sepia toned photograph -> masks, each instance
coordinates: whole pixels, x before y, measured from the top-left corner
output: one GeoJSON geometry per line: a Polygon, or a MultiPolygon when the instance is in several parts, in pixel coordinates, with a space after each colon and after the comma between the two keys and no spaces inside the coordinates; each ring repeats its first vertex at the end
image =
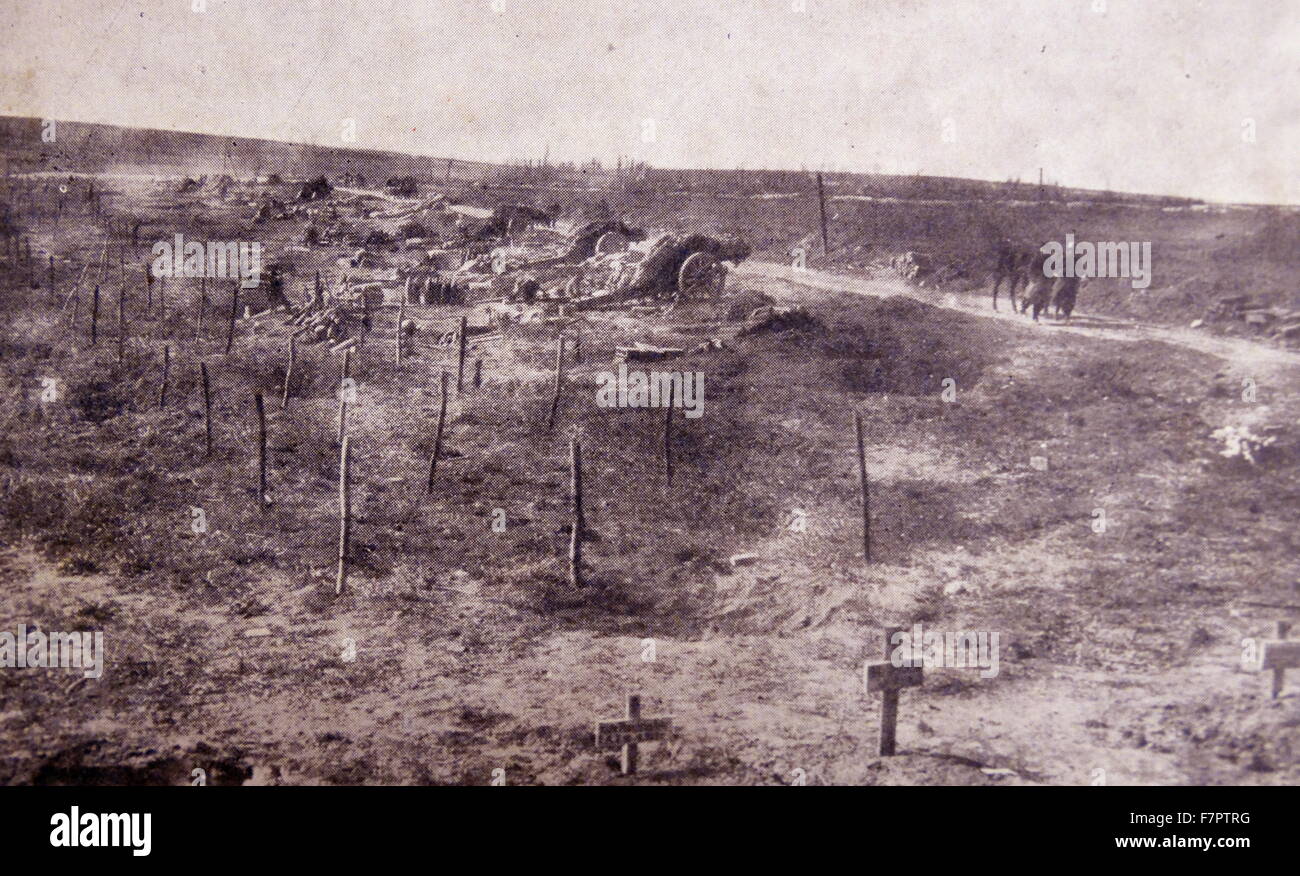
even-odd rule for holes
{"type": "MultiPolygon", "coordinates": [[[[1300,10],[1283,0],[546,0],[0,0],[0,784],[16,786],[1292,786],[1300,779],[1300,10]]],[[[48,845],[148,847],[148,826],[58,804],[48,845]]],[[[1194,848],[1210,823],[1249,846],[1250,814],[1201,809],[1176,831],[1194,848]]],[[[1132,834],[1169,825],[1135,805],[1132,834]]]]}

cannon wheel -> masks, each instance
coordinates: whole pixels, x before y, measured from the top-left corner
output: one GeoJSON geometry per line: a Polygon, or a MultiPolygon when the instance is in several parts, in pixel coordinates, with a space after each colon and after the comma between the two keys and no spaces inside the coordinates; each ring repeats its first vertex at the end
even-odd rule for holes
{"type": "Polygon", "coordinates": [[[726,268],[713,256],[704,252],[696,252],[688,257],[682,264],[678,276],[678,297],[684,299],[698,299],[720,294],[725,284],[726,268]]]}
{"type": "Polygon", "coordinates": [[[629,241],[627,237],[615,231],[610,231],[602,235],[596,242],[594,250],[596,255],[601,255],[626,251],[629,246],[629,241]]]}

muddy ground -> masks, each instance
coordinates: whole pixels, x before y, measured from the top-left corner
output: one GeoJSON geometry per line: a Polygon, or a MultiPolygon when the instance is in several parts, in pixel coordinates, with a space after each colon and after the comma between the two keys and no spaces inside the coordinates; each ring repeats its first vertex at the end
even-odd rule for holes
{"type": "MultiPolygon", "coordinates": [[[[757,263],[732,275],[724,299],[636,319],[621,311],[587,313],[567,333],[582,338],[583,362],[568,361],[558,423],[546,428],[557,327],[523,327],[470,350],[483,364],[484,385],[450,397],[449,434],[432,496],[424,491],[441,372],[455,368],[454,352],[433,342],[441,327],[474,308],[407,308],[421,326],[401,367],[391,362],[395,309],[385,310],[355,361],[353,567],[348,591],[334,597],[337,513],[336,358],[320,345],[302,347],[287,408],[278,405],[290,329],[281,319],[239,320],[231,354],[225,354],[224,287],[214,290],[205,330],[197,331],[197,281],[176,284],[168,320],[145,312],[141,246],[128,259],[129,318],[122,365],[116,357],[117,265],[106,272],[98,344],[89,345],[87,286],[76,319],[60,303],[84,265],[96,273],[105,222],[87,214],[53,223],[48,211],[28,219],[40,266],[56,255],[56,282],[6,258],[3,283],[0,629],[103,630],[108,668],[95,682],[72,670],[0,672],[0,778],[9,783],[186,783],[202,768],[211,783],[364,783],[659,784],[1293,784],[1300,778],[1299,673],[1275,701],[1265,676],[1242,668],[1242,642],[1297,614],[1300,448],[1295,435],[1299,356],[1249,342],[1155,328],[1084,312],[1072,327],[989,313],[984,300],[915,289],[883,274],[842,277],[757,263]],[[879,658],[883,628],[920,623],[930,630],[999,632],[1000,672],[927,668],[924,686],[902,693],[898,758],[875,757],[878,699],[862,692],[862,663],[879,658]],[[717,336],[725,347],[672,360],[671,368],[704,373],[703,417],[673,419],[674,482],[662,472],[663,410],[599,408],[595,375],[610,369],[614,346],[637,340],[688,347],[717,336]],[[593,722],[620,716],[627,691],[641,692],[646,713],[674,715],[675,737],[643,747],[640,775],[620,777],[615,754],[593,749],[593,722]],[[587,496],[586,582],[575,589],[567,581],[569,435],[582,435],[587,496]],[[802,328],[735,337],[741,316],[763,303],[802,304],[816,319],[802,328]],[[863,562],[853,411],[863,413],[872,492],[873,562],[863,562]],[[258,509],[254,392],[267,397],[271,507],[258,509]],[[1224,425],[1273,439],[1254,461],[1222,455],[1224,425]],[[204,457],[200,359],[212,373],[216,451],[204,457]],[[169,403],[157,405],[164,345],[171,357],[169,403]],[[54,378],[57,398],[42,402],[43,378],[54,378]],[[208,531],[191,528],[198,507],[208,531]]],[[[144,184],[120,191],[118,203],[195,237],[257,239],[280,251],[302,239],[301,221],[253,231],[237,210],[144,184]]],[[[299,254],[292,298],[316,265],[329,273],[340,250],[299,254]]]]}

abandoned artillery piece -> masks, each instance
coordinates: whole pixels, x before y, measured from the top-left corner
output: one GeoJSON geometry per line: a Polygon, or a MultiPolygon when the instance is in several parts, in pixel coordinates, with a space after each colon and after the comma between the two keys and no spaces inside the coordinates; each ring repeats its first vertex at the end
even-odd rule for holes
{"type": "Polygon", "coordinates": [[[608,288],[616,299],[648,297],[688,301],[715,297],[723,292],[727,275],[726,260],[737,265],[752,252],[748,244],[736,238],[722,240],[699,234],[681,235],[669,233],[659,238],[643,253],[628,249],[627,241],[615,238],[612,232],[598,239],[593,263],[610,271],[608,288]]]}

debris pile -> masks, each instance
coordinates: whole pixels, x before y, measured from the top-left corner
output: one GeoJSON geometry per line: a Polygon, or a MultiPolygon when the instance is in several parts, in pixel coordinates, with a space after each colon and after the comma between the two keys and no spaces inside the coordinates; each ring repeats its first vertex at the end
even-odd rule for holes
{"type": "Polygon", "coordinates": [[[1300,310],[1264,306],[1249,295],[1235,295],[1220,299],[1208,308],[1204,317],[1193,322],[1191,327],[1198,328],[1208,322],[1223,323],[1242,323],[1250,331],[1285,342],[1300,341],[1300,310]]]}
{"type": "Polygon", "coordinates": [[[900,255],[895,256],[891,261],[891,266],[898,275],[909,281],[917,281],[933,271],[932,261],[928,256],[914,251],[909,251],[900,255]]]}
{"type": "Polygon", "coordinates": [[[297,194],[297,199],[301,201],[321,200],[329,197],[332,192],[332,188],[323,174],[313,179],[303,183],[297,194]]]}
{"type": "Polygon", "coordinates": [[[782,307],[778,306],[763,306],[751,311],[737,335],[742,336],[765,332],[779,332],[792,330],[813,328],[819,325],[817,319],[801,306],[782,307]]]}
{"type": "Polygon", "coordinates": [[[1228,458],[1241,458],[1253,465],[1258,463],[1266,450],[1276,442],[1276,436],[1261,437],[1249,431],[1245,426],[1224,426],[1212,433],[1211,437],[1216,441],[1220,441],[1225,445],[1219,454],[1228,458]]]}

